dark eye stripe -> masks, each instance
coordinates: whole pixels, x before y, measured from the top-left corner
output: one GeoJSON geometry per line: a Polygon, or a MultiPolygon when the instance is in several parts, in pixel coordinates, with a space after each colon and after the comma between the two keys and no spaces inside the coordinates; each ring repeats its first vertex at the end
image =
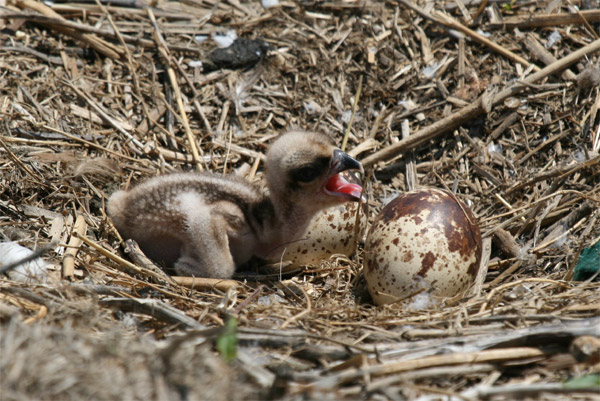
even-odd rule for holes
{"type": "Polygon", "coordinates": [[[292,187],[297,187],[296,183],[305,183],[310,182],[318,178],[326,172],[328,168],[329,164],[329,158],[323,157],[317,159],[311,163],[306,164],[300,167],[293,169],[289,172],[289,176],[291,183],[292,187]]]}
{"type": "Polygon", "coordinates": [[[293,173],[294,178],[298,181],[301,182],[308,182],[312,181],[318,177],[321,173],[320,170],[317,169],[313,167],[306,167],[295,170],[293,173]]]}

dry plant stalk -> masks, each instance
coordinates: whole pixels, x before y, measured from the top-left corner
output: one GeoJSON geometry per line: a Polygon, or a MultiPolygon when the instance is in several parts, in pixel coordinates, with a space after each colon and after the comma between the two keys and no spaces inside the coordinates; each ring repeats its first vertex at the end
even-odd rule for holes
{"type": "Polygon", "coordinates": [[[217,279],[207,278],[191,277],[175,276],[171,276],[172,280],[179,285],[189,288],[201,290],[207,290],[216,289],[220,291],[226,291],[232,288],[240,287],[241,283],[239,281],[226,279],[217,279]]]}
{"type": "Polygon", "coordinates": [[[73,277],[76,256],[82,243],[81,237],[85,235],[87,228],[87,224],[83,215],[82,214],[78,214],[72,229],[72,233],[62,261],[62,278],[69,278],[73,277]]]}
{"type": "MultiPolygon", "coordinates": [[[[43,25],[80,40],[86,43],[102,54],[113,59],[119,59],[124,52],[121,48],[111,43],[107,42],[93,34],[87,33],[82,33],[72,28],[50,23],[42,24],[43,25]]],[[[62,16],[44,4],[40,2],[32,0],[15,0],[16,6],[23,9],[31,9],[37,11],[46,16],[60,20],[63,20],[62,16]]]]}
{"type": "MultiPolygon", "coordinates": [[[[484,96],[459,111],[413,134],[409,137],[393,145],[379,151],[361,161],[365,166],[369,166],[381,161],[388,160],[399,154],[415,149],[416,147],[433,138],[449,131],[487,111],[483,106],[484,96]]],[[[515,84],[497,94],[490,100],[489,105],[494,106],[506,100],[509,96],[513,96],[521,92],[527,88],[527,84],[533,84],[548,76],[560,71],[587,55],[595,52],[600,49],[600,40],[596,40],[588,45],[564,57],[556,62],[529,76],[520,83],[515,84]]]]}
{"type": "MultiPolygon", "coordinates": [[[[582,21],[597,22],[597,9],[566,15],[567,3],[518,3],[509,12],[494,0],[435,3],[444,15],[392,1],[286,2],[267,10],[258,2],[156,2],[150,12],[127,0],[116,0],[109,5],[15,1],[2,11],[0,38],[0,115],[4,126],[0,140],[0,241],[15,241],[31,250],[57,236],[52,226],[71,210],[83,215],[88,228],[73,229],[62,267],[69,276],[78,238],[86,257],[79,274],[61,282],[53,269],[46,282],[22,283],[0,276],[0,363],[2,395],[16,399],[80,400],[94,394],[97,399],[141,398],[234,400],[249,399],[342,398],[405,399],[434,397],[551,399],[597,397],[597,388],[583,387],[563,395],[565,380],[595,373],[593,339],[600,336],[599,282],[565,280],[575,269],[576,257],[600,238],[599,91],[595,83],[599,45],[582,21]],[[405,188],[403,172],[408,171],[417,186],[453,188],[479,218],[482,233],[495,240],[474,287],[460,296],[417,311],[397,305],[374,307],[364,286],[361,243],[356,256],[333,258],[316,266],[283,271],[284,283],[268,270],[238,273],[239,281],[172,277],[145,260],[127,261],[111,249],[121,242],[107,224],[102,202],[115,190],[160,174],[198,169],[239,174],[259,183],[264,176],[263,157],[272,140],[291,127],[325,132],[374,168],[368,169],[369,210],[375,215],[386,201],[405,188]],[[243,38],[263,38],[272,48],[258,67],[205,73],[197,62],[217,47],[211,37],[230,29],[243,38]],[[228,366],[214,349],[230,316],[237,320],[238,357],[228,366]],[[101,165],[103,159],[119,168],[77,169],[81,162],[101,165]],[[568,64],[576,74],[583,68],[589,79],[569,82],[568,64]],[[528,76],[533,61],[547,67],[528,76]],[[457,43],[448,26],[465,36],[457,43]],[[414,152],[414,163],[398,158],[414,152]],[[399,137],[403,127],[412,134],[406,139],[399,137]],[[478,29],[489,32],[482,41],[478,29]]],[[[51,266],[63,262],[53,249],[41,255],[51,266]]]]}

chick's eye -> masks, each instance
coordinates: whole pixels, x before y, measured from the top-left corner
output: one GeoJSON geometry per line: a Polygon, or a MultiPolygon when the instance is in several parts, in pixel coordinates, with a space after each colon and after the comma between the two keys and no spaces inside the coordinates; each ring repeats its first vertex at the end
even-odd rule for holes
{"type": "Polygon", "coordinates": [[[298,169],[293,172],[293,177],[296,181],[303,182],[308,182],[312,181],[320,176],[320,170],[314,167],[303,167],[298,169]]]}

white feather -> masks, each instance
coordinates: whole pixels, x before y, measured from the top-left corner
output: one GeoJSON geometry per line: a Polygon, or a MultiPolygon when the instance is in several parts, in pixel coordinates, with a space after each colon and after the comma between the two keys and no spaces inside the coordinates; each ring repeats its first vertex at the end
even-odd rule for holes
{"type": "Polygon", "coordinates": [[[411,311],[420,311],[430,309],[439,303],[427,292],[422,292],[412,297],[410,303],[407,305],[407,309],[411,311]]]}
{"type": "Polygon", "coordinates": [[[262,6],[266,9],[274,7],[278,5],[279,4],[279,0],[261,0],[261,2],[262,6]]]}
{"type": "Polygon", "coordinates": [[[232,45],[233,43],[237,38],[237,34],[234,30],[230,30],[223,34],[220,33],[214,34],[213,34],[212,38],[219,48],[226,48],[232,45]]]}
{"type": "MultiPolygon", "coordinates": [[[[47,263],[42,258],[38,258],[31,261],[21,264],[7,273],[10,279],[21,282],[41,281],[45,281],[48,267],[47,263]]],[[[24,247],[15,242],[0,242],[0,266],[11,264],[19,261],[29,256],[34,252],[29,249],[24,247]]]]}

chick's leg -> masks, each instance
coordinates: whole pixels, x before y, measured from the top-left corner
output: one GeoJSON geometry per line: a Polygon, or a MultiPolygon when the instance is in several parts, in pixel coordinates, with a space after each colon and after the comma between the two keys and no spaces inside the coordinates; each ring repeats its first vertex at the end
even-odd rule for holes
{"type": "Polygon", "coordinates": [[[235,271],[235,264],[229,248],[229,241],[227,233],[227,223],[222,215],[213,213],[208,209],[200,208],[195,210],[193,214],[188,215],[186,221],[187,225],[186,229],[187,239],[182,246],[181,255],[174,266],[179,275],[215,278],[231,278],[235,271]]]}

